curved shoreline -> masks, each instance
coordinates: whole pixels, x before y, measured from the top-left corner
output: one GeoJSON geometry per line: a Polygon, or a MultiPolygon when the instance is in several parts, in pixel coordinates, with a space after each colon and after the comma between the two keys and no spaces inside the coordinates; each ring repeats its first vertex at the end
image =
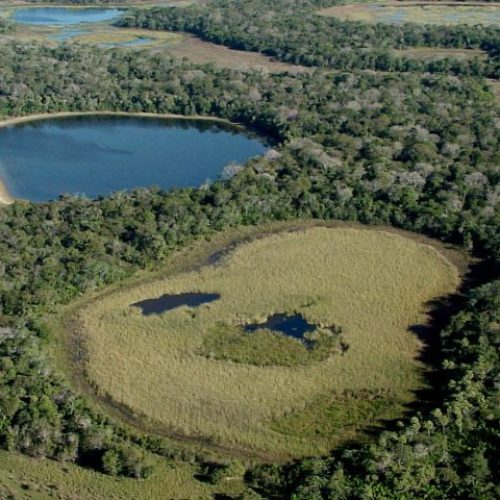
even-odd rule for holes
{"type": "Polygon", "coordinates": [[[187,120],[212,121],[218,123],[222,123],[240,128],[243,128],[241,124],[235,123],[223,118],[198,115],[182,115],[170,113],[164,113],[160,114],[147,112],[133,112],[111,111],[64,112],[46,113],[42,113],[18,117],[6,118],[0,120],[0,128],[4,128],[13,125],[37,121],[41,121],[56,118],[61,118],[85,116],[116,116],[146,118],[172,119],[187,120]]]}
{"type": "Polygon", "coordinates": [[[14,199],[10,194],[4,183],[3,183],[1,179],[0,180],[0,207],[5,206],[12,204],[15,200],[14,199]]]}
{"type": "MultiPolygon", "coordinates": [[[[57,118],[86,117],[97,116],[114,116],[159,119],[194,120],[218,123],[229,125],[242,129],[245,128],[241,125],[222,118],[197,115],[181,115],[170,113],[156,114],[158,113],[109,111],[89,111],[87,112],[66,112],[42,113],[18,117],[7,118],[0,120],[0,129],[15,125],[52,119],[57,118]]],[[[9,192],[4,182],[0,179],[0,208],[11,204],[16,200],[9,192]]]]}

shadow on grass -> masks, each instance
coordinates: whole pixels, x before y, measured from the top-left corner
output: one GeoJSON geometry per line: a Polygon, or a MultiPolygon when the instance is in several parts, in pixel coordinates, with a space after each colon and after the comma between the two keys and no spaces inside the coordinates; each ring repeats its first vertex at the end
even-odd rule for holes
{"type": "Polygon", "coordinates": [[[470,263],[463,276],[459,287],[456,292],[433,300],[427,303],[429,321],[425,324],[418,324],[410,326],[409,330],[424,344],[420,355],[417,359],[425,365],[427,369],[423,371],[425,386],[424,388],[413,392],[413,401],[405,405],[405,411],[401,417],[397,419],[378,421],[376,426],[370,427],[364,430],[364,434],[373,437],[381,433],[381,427],[385,430],[396,430],[399,422],[418,414],[425,415],[435,408],[441,405],[446,396],[450,378],[449,374],[442,369],[442,365],[446,357],[441,332],[447,328],[453,316],[457,314],[465,305],[467,291],[483,284],[491,279],[491,273],[487,262],[483,260],[470,263]]]}

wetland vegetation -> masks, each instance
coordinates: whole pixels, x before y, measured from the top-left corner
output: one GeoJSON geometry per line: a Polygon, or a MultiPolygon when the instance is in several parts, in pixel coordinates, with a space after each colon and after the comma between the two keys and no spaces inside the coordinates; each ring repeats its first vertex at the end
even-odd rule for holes
{"type": "Polygon", "coordinates": [[[66,42],[93,43],[106,47],[114,47],[121,46],[131,48],[145,46],[149,47],[167,44],[182,38],[176,35],[162,34],[158,36],[147,37],[139,30],[118,30],[112,26],[113,21],[124,13],[125,9],[115,7],[69,6],[58,7],[52,6],[43,7],[39,6],[17,6],[13,4],[0,9],[0,17],[8,28],[10,35],[18,40],[44,40],[49,43],[62,43],[66,42]]]}
{"type": "MultiPolygon", "coordinates": [[[[168,190],[145,188],[93,198],[66,196],[50,202],[17,201],[0,211],[0,447],[0,496],[114,498],[258,498],[306,500],[333,498],[493,498],[497,495],[498,391],[498,342],[500,246],[498,172],[499,151],[498,106],[485,75],[498,84],[498,27],[368,24],[318,16],[317,11],[333,6],[328,0],[274,1],[211,1],[177,10],[158,8],[132,13],[123,24],[139,25],[153,36],[186,30],[226,50],[254,51],[282,62],[270,72],[228,64],[194,64],[157,50],[105,49],[76,44],[54,45],[20,37],[21,28],[0,20],[0,116],[9,117],[58,112],[138,112],[214,116],[243,124],[277,140],[272,149],[209,185],[168,190]],[[272,330],[242,331],[244,324],[262,325],[275,314],[300,314],[309,324],[337,330],[324,350],[272,330]],[[131,303],[168,294],[228,291],[238,285],[238,291],[194,308],[181,306],[159,315],[144,316],[131,303]],[[77,322],[58,329],[56,318],[68,318],[97,308],[110,308],[93,330],[79,330],[77,322]],[[478,50],[477,57],[423,59],[399,50],[478,50]],[[458,292],[436,303],[424,301],[457,285],[456,267],[463,278],[458,292]],[[335,235],[355,249],[337,260],[331,256],[341,248],[335,235]],[[308,65],[309,71],[290,72],[288,63],[308,65]],[[217,383],[206,381],[199,368],[207,366],[217,383]],[[470,256],[468,271],[465,257],[449,248],[454,243],[470,256]],[[171,374],[164,358],[170,356],[179,371],[171,374]],[[106,377],[123,371],[126,385],[106,377]],[[130,330],[130,336],[113,327],[113,319],[130,330]],[[219,265],[200,266],[216,253],[219,265]],[[349,272],[356,278],[351,303],[349,272]],[[437,245],[417,232],[442,240],[437,245]],[[200,386],[212,400],[200,398],[200,386]],[[389,225],[411,231],[403,235],[389,225]],[[226,387],[234,399],[224,401],[226,387]]],[[[95,326],[96,315],[84,319],[95,326]]]]}
{"type": "MultiPolygon", "coordinates": [[[[386,394],[397,406],[394,419],[403,405],[411,400],[411,392],[425,384],[419,372],[426,368],[417,360],[424,345],[409,328],[427,322],[425,303],[454,292],[458,284],[457,270],[435,249],[394,234],[368,230],[318,227],[296,232],[267,236],[237,247],[215,266],[205,266],[194,272],[170,275],[155,281],[150,277],[144,285],[125,286],[119,291],[91,301],[66,320],[86,350],[84,371],[97,391],[164,426],[167,436],[169,428],[181,434],[198,436],[221,445],[248,448],[278,457],[322,453],[344,440],[342,422],[327,440],[321,431],[321,439],[304,442],[301,437],[278,433],[270,427],[286,413],[300,411],[301,405],[325,393],[341,395],[347,391],[364,400],[366,394],[386,394]],[[199,307],[173,307],[166,313],[145,316],[128,305],[153,296],[181,297],[193,290],[218,297],[199,307]],[[268,319],[280,311],[302,315],[314,327],[307,337],[310,346],[298,339],[274,332],[268,319]],[[334,324],[341,326],[346,349],[343,353],[330,327],[334,324]],[[258,325],[259,332],[240,333],[233,331],[241,325],[258,325]]],[[[360,419],[358,425],[350,427],[349,437],[371,424],[360,419]]]]}
{"type": "MultiPolygon", "coordinates": [[[[273,9],[269,10],[267,0],[236,0],[231,2],[215,0],[207,4],[195,4],[183,9],[159,7],[148,10],[137,9],[129,11],[117,21],[117,25],[124,27],[136,27],[158,30],[190,32],[204,40],[226,46],[234,49],[259,52],[284,62],[308,66],[319,66],[348,71],[360,69],[385,71],[424,72],[489,76],[495,78],[499,77],[498,50],[500,43],[500,29],[497,24],[468,26],[462,24],[455,26],[409,23],[401,25],[374,23],[347,22],[339,19],[317,14],[321,7],[331,6],[329,0],[304,0],[297,2],[278,0],[273,3],[273,9]],[[489,55],[486,59],[461,60],[453,57],[453,53],[446,59],[427,62],[394,53],[394,49],[404,49],[414,47],[465,49],[480,49],[489,55]]],[[[371,4],[355,3],[356,8],[369,8],[371,4]]],[[[496,8],[490,5],[484,9],[496,8]]]]}
{"type": "Polygon", "coordinates": [[[466,6],[458,2],[448,2],[441,5],[437,2],[427,2],[423,1],[411,2],[395,2],[387,1],[382,3],[360,2],[335,6],[320,11],[321,15],[337,17],[344,20],[353,21],[362,21],[376,23],[386,23],[400,25],[406,23],[414,23],[440,25],[476,25],[480,24],[500,26],[500,4],[484,2],[467,2],[466,6]]]}

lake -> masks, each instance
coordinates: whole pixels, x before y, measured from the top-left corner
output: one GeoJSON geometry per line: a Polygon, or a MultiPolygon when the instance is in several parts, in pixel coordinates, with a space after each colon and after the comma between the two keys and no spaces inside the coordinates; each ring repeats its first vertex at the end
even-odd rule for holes
{"type": "Polygon", "coordinates": [[[0,130],[0,177],[13,197],[27,199],[38,202],[56,198],[62,194],[76,194],[91,197],[108,194],[115,191],[156,185],[164,189],[179,187],[197,186],[217,179],[225,166],[232,162],[243,163],[251,157],[265,153],[268,146],[265,139],[235,126],[212,121],[108,116],[84,116],[44,120],[6,127],[0,130]]]}
{"type": "Polygon", "coordinates": [[[13,21],[20,24],[56,26],[73,25],[83,23],[90,23],[107,22],[118,18],[123,12],[123,10],[114,8],[75,8],[53,7],[29,7],[27,8],[19,8],[15,10],[12,17],[13,21]]]}

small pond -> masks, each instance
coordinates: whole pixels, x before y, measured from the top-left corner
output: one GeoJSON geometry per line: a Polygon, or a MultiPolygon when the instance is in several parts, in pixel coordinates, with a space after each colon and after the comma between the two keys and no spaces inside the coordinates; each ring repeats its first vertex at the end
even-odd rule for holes
{"type": "Polygon", "coordinates": [[[117,19],[124,11],[116,8],[81,8],[59,7],[28,7],[15,9],[12,18],[13,21],[20,24],[43,26],[61,26],[74,25],[82,23],[91,23],[108,22],[117,19]]]}
{"type": "Polygon", "coordinates": [[[26,123],[0,129],[0,177],[13,197],[27,199],[38,202],[56,198],[62,194],[74,194],[92,197],[108,194],[115,191],[156,185],[164,189],[179,187],[199,186],[206,181],[216,180],[225,166],[232,162],[243,163],[251,157],[264,153],[268,147],[264,139],[232,125],[211,121],[128,117],[124,116],[83,116],[61,119],[52,119],[26,123]]]}
{"type": "Polygon", "coordinates": [[[265,322],[245,325],[244,330],[249,334],[261,329],[267,329],[281,333],[287,336],[295,338],[303,341],[306,334],[315,330],[316,329],[316,325],[308,323],[300,314],[289,315],[285,314],[274,314],[268,318],[265,322]]]}
{"type": "Polygon", "coordinates": [[[179,294],[167,294],[155,299],[147,299],[130,305],[135,307],[139,307],[145,316],[156,314],[161,314],[168,311],[182,306],[197,307],[203,304],[209,303],[219,299],[220,295],[216,293],[183,293],[179,294]]]}

